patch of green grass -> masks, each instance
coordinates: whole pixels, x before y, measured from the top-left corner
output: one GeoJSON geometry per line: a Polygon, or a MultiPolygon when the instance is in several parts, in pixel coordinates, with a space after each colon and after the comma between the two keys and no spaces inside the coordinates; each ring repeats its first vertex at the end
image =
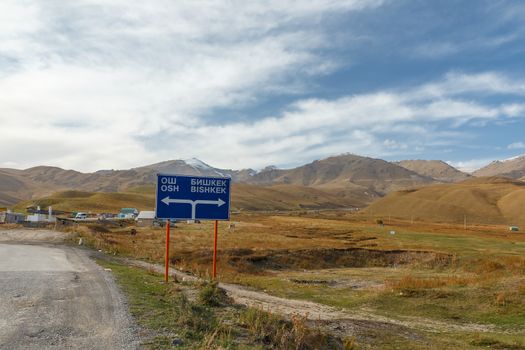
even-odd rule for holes
{"type": "Polygon", "coordinates": [[[393,319],[403,319],[407,317],[419,317],[460,324],[469,323],[477,323],[493,325],[501,329],[520,329],[524,334],[525,316],[525,289],[519,284],[515,284],[515,278],[510,273],[508,282],[502,282],[500,278],[503,272],[497,270],[495,275],[480,276],[474,273],[454,270],[436,272],[429,269],[424,270],[405,268],[348,268],[350,269],[310,271],[306,272],[286,271],[261,276],[239,275],[236,282],[266,291],[271,294],[281,297],[312,301],[331,306],[350,310],[358,310],[362,308],[393,319]],[[362,277],[365,272],[376,275],[387,283],[383,286],[359,289],[351,288],[352,283],[344,284],[353,281],[374,281],[378,278],[362,277]],[[294,283],[293,280],[306,281],[335,281],[336,285],[328,283],[294,283]]]}
{"type": "Polygon", "coordinates": [[[342,340],[319,329],[308,326],[306,320],[300,317],[293,317],[291,321],[257,309],[231,306],[229,299],[222,289],[218,288],[217,283],[213,282],[191,285],[174,283],[164,284],[160,275],[137,268],[101,260],[98,264],[111,269],[129,300],[130,311],[140,325],[148,335],[144,345],[150,349],[237,349],[241,350],[256,349],[292,349],[303,350],[326,349],[355,349],[355,341],[350,342],[342,340]],[[190,291],[197,295],[196,301],[191,301],[186,295],[190,291]],[[175,346],[173,342],[182,339],[182,344],[175,346]]]}
{"type": "MultiPolygon", "coordinates": [[[[517,255],[521,255],[525,254],[525,245],[521,242],[517,242],[497,236],[490,236],[478,234],[439,232],[413,231],[406,228],[398,229],[394,227],[382,228],[366,227],[364,226],[360,228],[364,231],[377,235],[384,244],[401,249],[419,249],[439,251],[458,254],[462,256],[476,256],[480,253],[487,255],[510,254],[517,255]],[[396,230],[396,235],[389,235],[389,230],[396,230]]],[[[518,235],[515,239],[522,239],[518,235]]]]}
{"type": "Polygon", "coordinates": [[[226,305],[230,303],[231,301],[224,290],[218,287],[218,282],[214,281],[209,281],[202,287],[198,295],[198,300],[200,304],[207,306],[217,306],[226,305]]]}
{"type": "MultiPolygon", "coordinates": [[[[230,326],[222,322],[220,313],[212,308],[192,302],[187,298],[182,287],[174,283],[163,284],[161,276],[138,268],[130,267],[106,261],[98,261],[103,267],[110,268],[129,299],[130,311],[137,321],[150,335],[145,344],[146,348],[157,349],[170,349],[174,347],[173,340],[180,339],[184,342],[176,348],[181,349],[196,349],[214,345],[230,349],[258,349],[244,344],[236,344],[234,340],[235,330],[230,326]]],[[[235,311],[224,310],[226,313],[235,311]]]]}
{"type": "Polygon", "coordinates": [[[476,334],[469,336],[469,344],[474,346],[492,349],[511,350],[521,350],[525,349],[525,342],[522,337],[514,335],[506,335],[486,333],[484,334],[476,334]]]}
{"type": "Polygon", "coordinates": [[[372,298],[371,293],[364,291],[356,291],[350,288],[334,288],[324,285],[296,284],[289,280],[281,277],[267,276],[261,276],[241,275],[237,277],[237,282],[260,290],[264,290],[273,295],[286,298],[312,301],[336,307],[349,309],[363,305],[372,298]]]}

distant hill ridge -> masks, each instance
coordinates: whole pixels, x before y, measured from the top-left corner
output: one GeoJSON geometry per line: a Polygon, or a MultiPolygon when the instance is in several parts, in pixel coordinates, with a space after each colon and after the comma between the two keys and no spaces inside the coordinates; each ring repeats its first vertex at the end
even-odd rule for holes
{"type": "Polygon", "coordinates": [[[481,177],[490,176],[501,176],[516,179],[525,178],[525,155],[519,156],[499,161],[495,161],[484,167],[472,173],[475,176],[481,177]]]}
{"type": "Polygon", "coordinates": [[[20,201],[48,196],[57,191],[75,190],[93,192],[124,192],[130,189],[155,184],[157,173],[176,173],[186,175],[213,176],[230,176],[234,182],[260,186],[289,185],[313,188],[328,195],[343,198],[346,204],[349,200],[355,207],[363,207],[377,198],[393,191],[423,186],[441,182],[446,178],[459,177],[462,173],[449,166],[444,172],[446,177],[435,178],[431,175],[440,174],[439,170],[429,170],[432,166],[439,167],[432,163],[424,168],[418,167],[411,167],[402,162],[397,164],[378,159],[349,154],[343,154],[315,161],[311,163],[291,169],[281,169],[271,166],[258,171],[251,169],[236,170],[215,168],[195,158],[183,160],[172,160],[125,170],[101,170],[91,173],[84,173],[73,170],[65,170],[57,167],[39,166],[23,170],[11,169],[0,169],[0,205],[12,205],[20,201]]]}
{"type": "Polygon", "coordinates": [[[406,160],[394,163],[413,171],[421,175],[427,176],[442,182],[457,182],[462,181],[468,179],[471,175],[458,170],[447,163],[443,161],[439,160],[406,160]]]}

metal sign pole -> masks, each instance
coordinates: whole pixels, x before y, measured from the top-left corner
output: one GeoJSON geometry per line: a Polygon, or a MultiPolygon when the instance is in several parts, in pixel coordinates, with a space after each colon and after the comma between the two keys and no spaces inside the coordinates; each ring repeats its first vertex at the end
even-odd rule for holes
{"type": "Polygon", "coordinates": [[[214,225],[214,243],[213,262],[213,271],[212,276],[214,280],[216,277],[216,269],[217,253],[217,249],[218,229],[218,222],[219,221],[215,220],[214,225]]]}
{"type": "Polygon", "coordinates": [[[165,280],[166,284],[168,282],[169,264],[169,254],[170,234],[170,221],[168,218],[166,221],[166,246],[165,265],[165,280]]]}

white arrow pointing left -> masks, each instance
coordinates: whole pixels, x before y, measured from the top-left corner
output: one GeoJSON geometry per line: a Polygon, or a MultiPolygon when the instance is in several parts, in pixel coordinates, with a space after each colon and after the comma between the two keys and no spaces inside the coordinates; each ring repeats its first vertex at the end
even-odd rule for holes
{"type": "Polygon", "coordinates": [[[161,200],[161,201],[167,205],[170,205],[170,203],[184,204],[188,204],[193,205],[194,201],[190,200],[180,199],[170,199],[169,196],[168,196],[161,200]]]}

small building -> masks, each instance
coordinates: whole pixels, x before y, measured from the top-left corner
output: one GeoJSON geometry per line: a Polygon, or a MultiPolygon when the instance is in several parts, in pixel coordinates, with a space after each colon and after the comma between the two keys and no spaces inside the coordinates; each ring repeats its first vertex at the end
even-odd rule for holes
{"type": "Polygon", "coordinates": [[[18,213],[14,213],[8,210],[0,212],[0,224],[18,224],[23,222],[26,220],[26,216],[24,214],[18,213]]]}
{"type": "Polygon", "coordinates": [[[122,208],[120,212],[117,217],[120,219],[134,219],[138,216],[139,212],[136,208],[122,208]]]}
{"type": "Polygon", "coordinates": [[[137,226],[143,226],[141,227],[149,226],[153,226],[156,220],[156,218],[155,211],[141,211],[138,215],[135,220],[137,224],[137,226]]]}
{"type": "Polygon", "coordinates": [[[49,222],[48,223],[56,222],[56,217],[53,213],[52,206],[48,207],[47,213],[38,206],[36,211],[34,211],[32,215],[28,215],[27,217],[27,221],[33,223],[49,222]]]}
{"type": "Polygon", "coordinates": [[[27,221],[30,222],[34,223],[47,222],[48,220],[48,219],[47,215],[43,214],[33,214],[27,216],[27,221]]]}

